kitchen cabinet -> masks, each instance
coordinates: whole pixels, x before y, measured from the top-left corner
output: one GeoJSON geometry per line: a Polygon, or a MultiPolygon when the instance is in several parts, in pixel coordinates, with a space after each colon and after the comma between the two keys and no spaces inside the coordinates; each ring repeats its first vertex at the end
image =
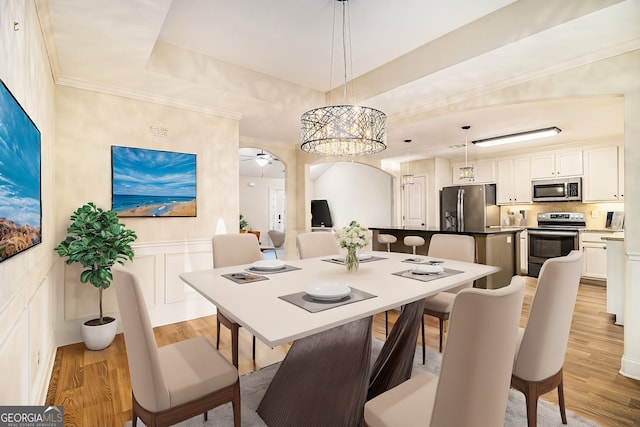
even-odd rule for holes
{"type": "MultiPolygon", "coordinates": [[[[473,183],[496,183],[496,162],[492,160],[484,160],[480,161],[468,162],[468,165],[474,167],[474,172],[475,178],[473,183]]],[[[452,181],[453,185],[469,184],[470,183],[459,179],[460,167],[464,167],[465,162],[451,163],[452,171],[452,181]]]]}
{"type": "Polygon", "coordinates": [[[580,247],[583,254],[583,266],[582,277],[587,279],[606,280],[607,270],[607,265],[606,242],[603,238],[611,235],[611,233],[594,232],[586,231],[580,231],[580,247]]]}
{"type": "Polygon", "coordinates": [[[624,183],[622,178],[624,174],[623,167],[623,155],[624,151],[623,147],[613,146],[609,147],[599,148],[585,150],[584,155],[585,173],[583,185],[583,202],[590,202],[624,201],[623,189],[624,183]]]}
{"type": "Polygon", "coordinates": [[[570,152],[553,153],[537,155],[532,155],[531,160],[531,179],[551,178],[571,176],[579,176],[583,175],[583,156],[582,151],[572,151],[570,152]]]}
{"type": "Polygon", "coordinates": [[[529,156],[524,158],[502,159],[497,161],[497,178],[496,182],[497,204],[508,204],[531,203],[531,184],[530,161],[529,156]]]}
{"type": "Polygon", "coordinates": [[[624,237],[611,237],[606,237],[607,251],[607,299],[606,297],[607,312],[615,316],[615,324],[620,325],[624,325],[625,263],[624,237]]]}

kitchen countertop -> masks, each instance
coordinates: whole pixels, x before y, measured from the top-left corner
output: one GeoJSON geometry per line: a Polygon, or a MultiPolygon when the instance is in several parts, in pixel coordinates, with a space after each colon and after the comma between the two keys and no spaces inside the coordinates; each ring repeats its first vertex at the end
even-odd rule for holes
{"type": "Polygon", "coordinates": [[[392,226],[388,226],[386,227],[367,227],[371,230],[385,231],[400,231],[441,233],[462,234],[479,234],[486,235],[491,234],[516,233],[525,230],[527,227],[507,226],[502,226],[488,227],[482,230],[466,230],[462,232],[441,230],[441,227],[414,227],[392,226]]]}

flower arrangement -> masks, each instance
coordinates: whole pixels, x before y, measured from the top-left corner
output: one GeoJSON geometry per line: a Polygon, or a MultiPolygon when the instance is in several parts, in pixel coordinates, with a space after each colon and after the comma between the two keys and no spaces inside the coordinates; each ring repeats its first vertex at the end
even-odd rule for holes
{"type": "Polygon", "coordinates": [[[369,244],[370,238],[370,234],[368,228],[361,226],[357,221],[351,221],[348,227],[344,227],[336,232],[336,238],[341,248],[347,248],[347,253],[345,257],[345,264],[348,272],[357,271],[359,267],[359,258],[357,254],[357,249],[364,248],[369,244]]]}

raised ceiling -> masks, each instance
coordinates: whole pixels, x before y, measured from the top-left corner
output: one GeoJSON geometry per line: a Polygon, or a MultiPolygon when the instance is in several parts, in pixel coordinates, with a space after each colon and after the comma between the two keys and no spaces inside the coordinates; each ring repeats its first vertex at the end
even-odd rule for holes
{"type": "MultiPolygon", "coordinates": [[[[383,110],[388,116],[388,149],[378,156],[388,159],[407,154],[402,140],[412,138],[412,157],[457,158],[462,153],[449,147],[465,141],[460,125],[471,124],[470,138],[475,139],[557,125],[564,131],[552,142],[556,144],[621,135],[623,98],[610,94],[591,98],[542,100],[535,102],[447,112],[445,105],[510,85],[640,48],[640,3],[636,0],[481,0],[350,0],[352,71],[355,101],[383,110]]],[[[334,70],[330,71],[332,28],[335,0],[58,0],[37,0],[56,83],[155,101],[239,119],[241,138],[260,140],[261,145],[277,144],[298,145],[300,114],[309,109],[342,101],[342,63],[334,52],[334,70]]]]}

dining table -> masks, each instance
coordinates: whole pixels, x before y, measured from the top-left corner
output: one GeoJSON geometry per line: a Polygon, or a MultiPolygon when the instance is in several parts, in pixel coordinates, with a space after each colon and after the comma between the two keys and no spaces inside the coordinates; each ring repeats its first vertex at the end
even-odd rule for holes
{"type": "Polygon", "coordinates": [[[257,411],[268,426],[360,426],[366,401],[406,380],[411,376],[415,348],[425,298],[497,272],[498,267],[423,256],[416,257],[403,253],[375,252],[361,253],[358,271],[347,271],[343,257],[335,256],[258,263],[180,273],[181,279],[228,316],[267,345],[273,347],[288,343],[292,345],[266,390],[257,411]],[[385,342],[375,362],[371,365],[372,318],[375,314],[398,308],[401,313],[385,342]]]}

